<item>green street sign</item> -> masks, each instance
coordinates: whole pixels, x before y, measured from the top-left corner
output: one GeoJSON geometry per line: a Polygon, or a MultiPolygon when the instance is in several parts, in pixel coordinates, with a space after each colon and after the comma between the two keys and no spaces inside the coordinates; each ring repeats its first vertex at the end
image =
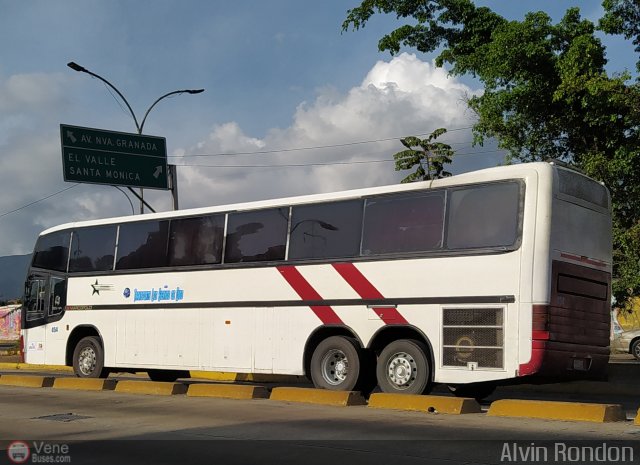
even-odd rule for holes
{"type": "Polygon", "coordinates": [[[158,189],[168,189],[166,138],[65,125],[60,124],[64,181],[72,182],[117,185],[158,189]]]}

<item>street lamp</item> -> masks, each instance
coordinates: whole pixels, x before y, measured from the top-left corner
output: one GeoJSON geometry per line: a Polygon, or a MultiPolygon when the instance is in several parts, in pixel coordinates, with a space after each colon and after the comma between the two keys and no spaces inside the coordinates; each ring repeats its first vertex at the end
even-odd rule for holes
{"type": "MultiPolygon", "coordinates": [[[[128,109],[134,121],[136,128],[138,134],[142,134],[143,128],[148,115],[155,105],[165,98],[171,96],[185,93],[190,94],[198,94],[204,92],[204,89],[186,89],[173,91],[163,95],[156,100],[148,109],[145,113],[141,123],[139,124],[136,115],[128,102],[121,92],[112,84],[100,75],[94,73],[74,62],[69,62],[67,66],[76,71],[85,73],[102,81],[117,93],[128,109]]],[[[177,200],[177,175],[175,166],[170,166],[172,178],[172,186],[171,188],[173,196],[174,209],[178,209],[177,200]]],[[[140,214],[144,213],[144,207],[145,203],[153,212],[153,209],[144,201],[143,188],[141,188],[139,197],[129,186],[129,190],[140,199],[140,214]]]]}

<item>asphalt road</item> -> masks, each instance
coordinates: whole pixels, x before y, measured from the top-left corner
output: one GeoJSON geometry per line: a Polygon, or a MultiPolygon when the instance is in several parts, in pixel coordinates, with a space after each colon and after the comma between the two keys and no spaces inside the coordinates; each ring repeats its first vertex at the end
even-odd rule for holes
{"type": "MultiPolygon", "coordinates": [[[[483,406],[485,411],[491,401],[506,398],[533,399],[622,404],[629,421],[604,424],[490,417],[485,413],[456,416],[370,409],[364,406],[343,408],[262,400],[245,401],[193,398],[182,395],[167,397],[125,394],[114,392],[85,392],[0,386],[0,463],[11,463],[5,451],[14,441],[25,441],[30,449],[29,463],[48,458],[58,463],[91,464],[141,463],[304,464],[397,464],[432,463],[437,465],[519,463],[576,463],[568,460],[553,461],[555,447],[590,448],[606,445],[632,447],[634,463],[640,461],[640,428],[632,422],[640,406],[640,397],[633,395],[620,395],[607,390],[607,386],[640,382],[640,366],[631,357],[616,357],[610,371],[615,374],[614,384],[601,384],[605,389],[572,389],[571,384],[555,386],[527,386],[498,388],[483,406]],[[520,451],[540,460],[523,461],[524,454],[514,458],[514,451],[520,451]],[[546,462],[541,455],[545,450],[548,454],[546,462]],[[55,454],[44,453],[53,449],[55,454]]],[[[119,379],[144,379],[144,375],[122,375],[114,375],[119,379]]],[[[435,387],[434,394],[447,395],[445,387],[435,387]]],[[[28,373],[23,370],[13,371],[3,369],[2,373],[28,373]]],[[[185,382],[209,382],[204,380],[185,380],[185,382]]],[[[68,372],[54,376],[70,376],[68,372]]]]}
{"type": "MultiPolygon", "coordinates": [[[[595,446],[622,440],[624,446],[634,448],[636,462],[640,459],[640,428],[630,421],[604,424],[490,417],[485,414],[449,415],[371,409],[365,406],[335,407],[264,400],[245,401],[187,397],[183,395],[167,397],[106,392],[69,391],[47,388],[20,388],[0,386],[0,443],[5,450],[14,440],[26,441],[33,456],[36,446],[62,449],[66,444],[67,454],[58,453],[54,458],[69,455],[72,463],[93,464],[140,463],[305,464],[404,464],[431,463],[440,465],[505,463],[505,449],[538,447],[551,449],[559,443],[569,447],[595,446]]],[[[0,452],[0,463],[9,463],[6,452],[0,452]]]]}

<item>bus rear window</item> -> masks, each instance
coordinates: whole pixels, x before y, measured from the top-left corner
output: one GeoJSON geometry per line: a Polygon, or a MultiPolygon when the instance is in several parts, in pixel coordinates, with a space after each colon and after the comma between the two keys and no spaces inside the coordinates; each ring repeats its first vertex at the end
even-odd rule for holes
{"type": "Polygon", "coordinates": [[[609,204],[609,199],[607,189],[601,184],[578,173],[562,169],[558,169],[559,193],[570,196],[599,206],[608,210],[609,204]]]}
{"type": "Polygon", "coordinates": [[[57,271],[66,271],[69,253],[70,231],[64,231],[45,235],[40,237],[38,241],[34,252],[33,263],[34,267],[57,271]]]}

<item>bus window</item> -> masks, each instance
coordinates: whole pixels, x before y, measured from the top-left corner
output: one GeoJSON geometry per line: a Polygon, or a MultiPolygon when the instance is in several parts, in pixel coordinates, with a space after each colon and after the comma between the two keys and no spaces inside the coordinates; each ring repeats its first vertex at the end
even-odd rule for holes
{"type": "Polygon", "coordinates": [[[607,190],[604,186],[587,177],[572,171],[561,169],[557,170],[559,182],[559,193],[586,201],[605,209],[609,208],[609,198],[607,190]]]}
{"type": "Polygon", "coordinates": [[[276,209],[262,210],[230,214],[228,221],[227,239],[225,251],[225,263],[252,262],[280,260],[285,259],[285,253],[288,222],[288,208],[278,208],[276,209]]]}
{"type": "Polygon", "coordinates": [[[50,277],[49,310],[49,316],[59,315],[64,310],[66,303],[66,279],[52,276],[50,277]]]}
{"type": "Polygon", "coordinates": [[[177,266],[216,264],[221,263],[222,246],[224,235],[224,215],[209,216],[186,218],[172,220],[170,225],[169,254],[169,266],[177,266]]]}
{"type": "Polygon", "coordinates": [[[293,206],[292,213],[289,253],[288,259],[307,259],[318,258],[351,257],[358,255],[362,222],[362,207],[363,203],[360,199],[347,201],[310,205],[293,206]]]}
{"type": "Polygon", "coordinates": [[[46,278],[39,276],[31,276],[27,284],[25,304],[26,312],[26,320],[27,322],[44,318],[46,293],[46,278]]]}
{"type": "Polygon", "coordinates": [[[497,247],[510,247],[514,245],[518,236],[519,218],[519,196],[520,184],[515,182],[482,185],[452,190],[449,194],[447,241],[446,245],[448,249],[463,249],[497,247]]]}
{"type": "Polygon", "coordinates": [[[74,230],[71,245],[71,255],[69,263],[69,272],[109,271],[113,268],[117,226],[113,225],[111,226],[104,226],[92,227],[74,230]]]}
{"type": "Polygon", "coordinates": [[[116,269],[135,269],[161,267],[167,266],[167,245],[169,220],[163,220],[161,221],[149,221],[138,223],[133,222],[121,224],[118,243],[116,269]]]}
{"type": "Polygon", "coordinates": [[[63,231],[41,236],[38,241],[35,248],[33,260],[33,266],[39,268],[58,271],[66,271],[69,252],[70,231],[63,231]]]}
{"type": "Polygon", "coordinates": [[[444,201],[445,195],[444,191],[435,191],[430,193],[412,194],[397,194],[392,196],[367,199],[365,206],[363,238],[362,243],[362,255],[427,251],[441,248],[443,233],[444,201]]]}

